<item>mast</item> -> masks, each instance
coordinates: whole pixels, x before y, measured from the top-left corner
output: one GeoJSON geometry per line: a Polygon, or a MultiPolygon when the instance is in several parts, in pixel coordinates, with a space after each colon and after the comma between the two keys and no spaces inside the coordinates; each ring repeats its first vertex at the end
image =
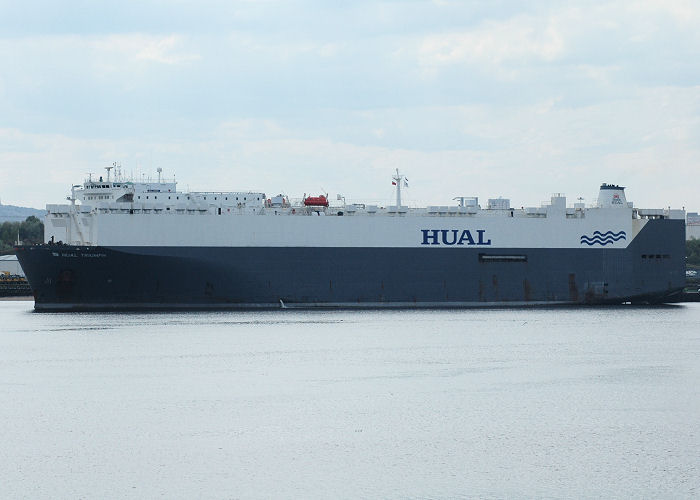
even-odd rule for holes
{"type": "Polygon", "coordinates": [[[79,188],[81,186],[79,185],[72,185],[71,188],[71,196],[66,198],[68,199],[66,200],[70,201],[72,206],[75,206],[75,202],[77,198],[76,199],[75,192],[75,188],[79,188]]]}
{"type": "Polygon", "coordinates": [[[396,187],[396,206],[399,207],[401,206],[401,190],[402,182],[406,182],[405,178],[406,177],[399,173],[398,167],[396,173],[392,178],[394,182],[393,183],[396,187]]]}

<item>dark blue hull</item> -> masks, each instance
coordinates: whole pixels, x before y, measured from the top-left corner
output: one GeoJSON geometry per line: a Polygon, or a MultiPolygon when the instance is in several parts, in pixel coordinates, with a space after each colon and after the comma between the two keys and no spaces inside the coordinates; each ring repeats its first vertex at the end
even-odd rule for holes
{"type": "Polygon", "coordinates": [[[626,249],[582,248],[576,249],[524,248],[515,249],[411,248],[131,247],[80,247],[61,245],[18,247],[17,255],[34,293],[36,310],[86,310],[320,307],[449,307],[554,304],[596,304],[632,302],[649,303],[671,302],[684,286],[685,250],[683,220],[651,220],[626,249]]]}

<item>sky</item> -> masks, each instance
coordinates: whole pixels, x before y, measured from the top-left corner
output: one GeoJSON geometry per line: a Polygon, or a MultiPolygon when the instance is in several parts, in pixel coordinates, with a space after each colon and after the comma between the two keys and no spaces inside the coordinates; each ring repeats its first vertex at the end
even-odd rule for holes
{"type": "Polygon", "coordinates": [[[415,206],[450,204],[455,196],[506,197],[516,206],[537,206],[555,192],[594,203],[601,182],[626,185],[627,199],[642,207],[700,208],[700,2],[682,0],[530,1],[278,1],[274,0],[216,1],[0,1],[0,202],[38,208],[65,200],[71,186],[117,161],[126,174],[155,176],[156,168],[176,177],[180,188],[201,191],[254,190],[300,198],[305,193],[343,194],[347,201],[392,202],[391,176],[397,167],[409,179],[403,201],[415,206]]]}

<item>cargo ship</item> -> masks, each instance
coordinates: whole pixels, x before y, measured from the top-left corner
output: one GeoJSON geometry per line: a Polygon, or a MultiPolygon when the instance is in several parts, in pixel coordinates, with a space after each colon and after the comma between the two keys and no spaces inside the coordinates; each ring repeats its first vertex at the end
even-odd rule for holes
{"type": "Polygon", "coordinates": [[[44,245],[17,246],[17,255],[31,287],[37,311],[251,308],[456,307],[514,306],[566,304],[672,303],[685,285],[685,223],[684,210],[637,208],[626,200],[624,187],[612,184],[600,185],[597,201],[588,206],[579,200],[569,207],[564,195],[556,194],[542,206],[514,208],[508,199],[492,198],[482,207],[477,197],[457,196],[452,206],[407,207],[400,198],[407,179],[397,171],[392,177],[396,202],[385,206],[345,202],[340,196],[331,203],[327,195],[308,196],[292,201],[287,195],[268,196],[262,192],[179,192],[175,180],[163,180],[159,168],[157,180],[133,182],[108,166],[106,175],[72,187],[68,203],[47,205],[44,245]]]}

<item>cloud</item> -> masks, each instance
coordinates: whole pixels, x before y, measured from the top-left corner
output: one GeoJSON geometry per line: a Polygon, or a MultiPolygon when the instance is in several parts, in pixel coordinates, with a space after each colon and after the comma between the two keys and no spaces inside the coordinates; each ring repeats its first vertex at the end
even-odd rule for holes
{"type": "Polygon", "coordinates": [[[678,25],[689,27],[696,26],[698,21],[700,21],[700,4],[694,0],[675,0],[671,2],[664,0],[641,0],[643,1],[627,2],[631,10],[645,14],[660,15],[658,14],[670,16],[678,25]]]}
{"type": "Polygon", "coordinates": [[[163,37],[147,36],[140,34],[133,35],[114,35],[92,42],[92,46],[99,51],[120,53],[135,61],[151,61],[170,65],[179,64],[201,58],[197,53],[183,51],[184,40],[182,36],[172,35],[163,37]]]}
{"type": "Polygon", "coordinates": [[[700,88],[639,89],[624,99],[574,108],[555,98],[535,103],[496,109],[490,103],[464,106],[375,109],[360,112],[335,110],[328,115],[347,125],[348,129],[329,129],[324,120],[300,127],[295,119],[244,119],[223,121],[195,135],[93,139],[62,134],[29,134],[16,129],[0,129],[0,171],[3,197],[9,204],[11,193],[20,193],[35,206],[62,200],[69,185],[117,160],[127,173],[152,172],[163,166],[166,176],[176,172],[182,188],[234,190],[283,191],[292,197],[319,190],[344,194],[348,200],[389,203],[392,195],[389,176],[397,167],[411,179],[411,188],[404,194],[409,204],[449,204],[454,196],[510,197],[517,206],[537,205],[552,192],[564,192],[572,199],[580,195],[592,202],[600,182],[616,182],[629,186],[630,200],[642,206],[691,205],[697,199],[692,184],[700,159],[700,88]],[[26,187],[26,171],[38,180],[30,191],[26,187]]]}
{"type": "Polygon", "coordinates": [[[92,53],[94,63],[103,69],[109,68],[113,71],[128,71],[133,64],[152,63],[167,65],[180,65],[200,59],[200,55],[187,46],[185,37],[179,35],[157,36],[138,34],[120,34],[100,37],[89,36],[85,41],[92,53]]]}
{"type": "Polygon", "coordinates": [[[498,22],[489,21],[470,31],[455,33],[429,35],[424,38],[419,47],[419,60],[421,64],[427,66],[460,64],[465,62],[495,65],[510,61],[517,61],[522,64],[532,60],[552,61],[563,55],[565,51],[564,37],[553,18],[542,20],[528,16],[522,16],[498,22]]]}
{"type": "Polygon", "coordinates": [[[595,2],[442,2],[360,2],[340,5],[324,2],[214,2],[202,7],[170,3],[167,19],[160,3],[121,4],[34,8],[31,15],[16,7],[0,23],[0,98],[0,189],[23,194],[34,206],[63,199],[66,187],[87,173],[119,160],[128,172],[163,167],[194,188],[211,190],[213,181],[225,189],[282,189],[299,194],[319,186],[361,198],[391,198],[386,180],[395,167],[405,170],[412,182],[407,197],[417,203],[449,203],[453,195],[510,196],[517,204],[536,204],[554,190],[591,197],[600,181],[620,182],[645,195],[650,205],[665,205],[664,196],[674,192],[674,199],[695,197],[688,185],[699,159],[700,66],[696,64],[700,34],[695,28],[700,4],[682,0],[667,4],[659,0],[595,2]],[[23,172],[33,172],[32,190],[27,189],[23,172]],[[668,190],[659,189],[661,170],[668,190]]]}

